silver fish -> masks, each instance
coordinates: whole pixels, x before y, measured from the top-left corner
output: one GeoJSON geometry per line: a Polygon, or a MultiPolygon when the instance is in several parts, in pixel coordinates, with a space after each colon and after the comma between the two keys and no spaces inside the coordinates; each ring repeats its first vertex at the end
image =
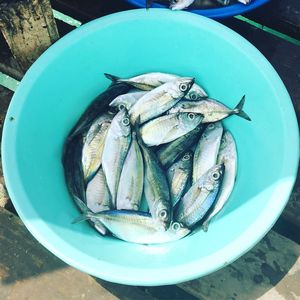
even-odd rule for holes
{"type": "Polygon", "coordinates": [[[191,112],[195,113],[202,114],[204,118],[203,117],[202,123],[206,123],[215,122],[223,119],[231,115],[236,115],[247,120],[251,121],[250,117],[243,111],[243,107],[245,102],[245,96],[243,96],[239,103],[238,103],[234,109],[230,109],[223,104],[215,100],[211,99],[205,99],[197,102],[189,101],[182,101],[178,102],[175,106],[168,111],[169,114],[180,112],[191,112]]]}
{"type": "Polygon", "coordinates": [[[117,114],[113,119],[110,127],[108,131],[104,146],[102,157],[102,164],[104,173],[106,177],[107,184],[112,198],[112,204],[115,208],[116,202],[117,190],[122,169],[123,165],[125,159],[130,145],[131,139],[131,129],[129,117],[127,112],[128,111],[124,109],[117,114]]]}
{"type": "MultiPolygon", "coordinates": [[[[123,79],[113,75],[105,73],[106,77],[114,82],[126,83],[137,88],[142,90],[149,91],[166,83],[173,80],[181,78],[180,76],[172,74],[167,73],[155,72],[150,72],[152,73],[147,73],[136,76],[131,78],[123,79]]],[[[195,101],[209,97],[202,87],[195,83],[194,83],[190,90],[189,90],[185,96],[186,101],[187,100],[195,101]]]]}
{"type": "Polygon", "coordinates": [[[121,95],[115,98],[109,105],[111,107],[115,107],[119,109],[117,110],[121,110],[125,108],[128,110],[143,96],[148,92],[145,91],[133,91],[135,92],[130,92],[126,94],[121,95]]]}
{"type": "MultiPolygon", "coordinates": [[[[106,226],[114,236],[122,240],[129,242],[141,244],[158,244],[170,242],[178,240],[184,237],[190,233],[190,230],[177,222],[172,222],[168,230],[164,231],[158,230],[154,221],[150,214],[142,212],[125,210],[112,210],[95,214],[88,211],[82,219],[89,218],[97,219],[106,226]]],[[[80,221],[79,219],[73,221],[73,223],[80,221]]]]}
{"type": "Polygon", "coordinates": [[[216,198],[221,184],[224,171],[224,167],[223,163],[218,165],[214,166],[198,179],[189,190],[183,197],[179,202],[174,214],[174,220],[179,222],[190,228],[202,219],[206,213],[213,204],[216,198]]]}
{"type": "Polygon", "coordinates": [[[98,171],[92,180],[88,183],[86,191],[86,198],[87,206],[92,212],[96,213],[105,210],[109,210],[112,208],[111,205],[111,199],[109,191],[107,185],[105,176],[101,166],[98,171]]]}
{"type": "Polygon", "coordinates": [[[157,152],[157,156],[162,165],[166,168],[168,168],[178,159],[199,140],[199,137],[202,131],[202,125],[199,125],[194,129],[183,136],[170,143],[161,146],[157,152]]]}
{"type": "Polygon", "coordinates": [[[185,190],[192,172],[193,151],[189,151],[184,154],[184,155],[180,160],[172,165],[167,171],[167,177],[169,185],[171,198],[173,204],[173,208],[175,206],[182,196],[185,190]]]}
{"type": "Polygon", "coordinates": [[[217,161],[217,157],[218,153],[223,132],[223,127],[221,122],[215,122],[217,123],[212,123],[207,126],[202,135],[196,147],[194,155],[193,166],[193,184],[208,170],[215,165],[217,161]]]}
{"type": "Polygon", "coordinates": [[[186,8],[193,4],[193,2],[196,0],[171,0],[170,3],[170,4],[169,8],[173,10],[181,10],[186,8]]]}
{"type": "Polygon", "coordinates": [[[99,168],[101,164],[102,155],[104,146],[105,138],[111,123],[112,115],[108,114],[103,114],[98,118],[94,121],[92,125],[83,139],[82,162],[84,177],[86,182],[92,178],[99,168]]]}
{"type": "Polygon", "coordinates": [[[171,114],[159,117],[148,122],[143,125],[140,129],[140,133],[142,138],[144,142],[147,146],[155,146],[171,142],[193,130],[200,124],[203,117],[199,115],[192,113],[178,113],[176,114],[171,114]]]}
{"type": "Polygon", "coordinates": [[[236,145],[233,137],[229,131],[226,131],[223,135],[221,143],[217,161],[219,164],[222,163],[224,164],[225,168],[224,174],[218,198],[217,198],[213,209],[207,217],[203,224],[202,223],[202,227],[206,232],[208,230],[208,226],[211,219],[219,213],[226,203],[229,198],[234,186],[237,170],[237,156],[236,145]]]}
{"type": "Polygon", "coordinates": [[[168,184],[167,179],[154,153],[148,148],[144,145],[141,139],[138,134],[138,141],[141,148],[144,160],[144,195],[147,201],[149,208],[151,214],[156,224],[157,228],[164,231],[168,229],[172,219],[172,205],[169,192],[169,188],[168,184]]]}
{"type": "Polygon", "coordinates": [[[176,104],[190,89],[194,82],[194,78],[180,78],[168,82],[152,90],[142,97],[133,105],[129,111],[130,118],[132,123],[135,124],[138,118],[140,123],[141,124],[164,113],[176,104]]]}
{"type": "Polygon", "coordinates": [[[124,163],[120,178],[118,190],[117,195],[117,209],[139,210],[143,189],[144,174],[143,159],[140,148],[137,142],[136,138],[136,134],[134,131],[132,134],[132,141],[124,163]]]}

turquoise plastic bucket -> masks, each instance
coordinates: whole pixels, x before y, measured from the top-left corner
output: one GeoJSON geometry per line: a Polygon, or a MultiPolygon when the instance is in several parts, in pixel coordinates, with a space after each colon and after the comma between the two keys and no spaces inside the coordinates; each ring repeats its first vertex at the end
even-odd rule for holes
{"type": "Polygon", "coordinates": [[[136,285],[158,285],[178,283],[208,274],[232,262],[256,244],[267,232],[278,218],[288,199],[295,180],[298,161],[298,128],[291,100],[282,82],[272,67],[259,51],[236,33],[214,21],[194,14],[157,9],[148,11],[143,9],[119,13],[98,19],[75,30],[50,47],[34,64],[26,74],[12,100],[5,122],[2,147],[4,174],[9,193],[20,216],[31,233],[48,249],[68,264],[95,276],[114,282],[136,285]],[[226,119],[225,125],[233,134],[237,143],[239,162],[237,181],[229,202],[222,212],[212,223],[207,233],[200,231],[177,242],[161,245],[136,245],[108,237],[102,237],[86,223],[72,225],[71,222],[79,213],[66,189],[61,162],[62,146],[68,132],[95,96],[107,88],[110,82],[103,76],[104,72],[126,77],[150,71],[170,72],[195,77],[213,98],[219,99],[233,108],[245,93],[246,97],[245,111],[252,117],[252,123],[237,117],[226,119]]]}

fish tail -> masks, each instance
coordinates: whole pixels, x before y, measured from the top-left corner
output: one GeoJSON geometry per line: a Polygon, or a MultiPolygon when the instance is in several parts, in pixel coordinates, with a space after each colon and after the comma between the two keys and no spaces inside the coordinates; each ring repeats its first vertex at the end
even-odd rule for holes
{"type": "Polygon", "coordinates": [[[111,74],[105,73],[104,72],[105,77],[113,82],[113,83],[120,82],[121,78],[117,76],[111,74]]]}
{"type": "Polygon", "coordinates": [[[154,1],[155,0],[146,0],[146,9],[149,9],[152,5],[154,1]]]}
{"type": "Polygon", "coordinates": [[[202,228],[204,232],[207,232],[208,230],[209,221],[205,221],[202,225],[202,228]]]}
{"type": "Polygon", "coordinates": [[[74,224],[87,220],[93,217],[94,215],[95,214],[91,212],[86,205],[82,200],[75,196],[74,195],[74,199],[77,205],[80,209],[82,211],[82,215],[79,216],[74,219],[71,223],[74,224]]]}
{"type": "Polygon", "coordinates": [[[249,121],[251,121],[251,118],[243,111],[243,107],[245,102],[245,94],[240,101],[232,111],[232,114],[234,114],[249,121]]]}
{"type": "Polygon", "coordinates": [[[74,220],[70,223],[75,224],[88,220],[90,217],[85,214],[83,214],[79,216],[74,219],[72,219],[74,220]]]}

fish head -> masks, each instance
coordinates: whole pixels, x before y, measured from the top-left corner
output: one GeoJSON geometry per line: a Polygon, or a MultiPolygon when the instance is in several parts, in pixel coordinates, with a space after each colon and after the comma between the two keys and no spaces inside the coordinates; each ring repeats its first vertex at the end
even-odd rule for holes
{"type": "Polygon", "coordinates": [[[209,96],[206,93],[199,85],[196,84],[195,83],[186,95],[185,98],[186,99],[190,101],[199,101],[203,99],[205,99],[209,96]]]}
{"type": "Polygon", "coordinates": [[[193,161],[193,151],[190,150],[190,151],[185,152],[180,161],[181,167],[181,168],[185,169],[189,169],[190,168],[193,161]]]}
{"type": "Polygon", "coordinates": [[[195,127],[199,124],[200,124],[203,119],[203,115],[194,113],[192,112],[188,112],[184,113],[179,113],[179,119],[180,119],[182,124],[187,126],[190,127],[195,127]]]}
{"type": "Polygon", "coordinates": [[[213,123],[209,123],[205,129],[203,133],[201,138],[206,139],[210,139],[215,140],[217,136],[222,135],[223,131],[223,126],[221,122],[215,122],[213,123]]]}
{"type": "Polygon", "coordinates": [[[162,230],[165,231],[169,228],[172,218],[172,214],[171,207],[167,207],[162,201],[159,201],[157,206],[156,209],[156,214],[155,218],[157,222],[157,226],[162,230]]]}
{"type": "Polygon", "coordinates": [[[184,97],[188,92],[190,90],[194,83],[194,78],[188,77],[180,77],[169,82],[168,84],[168,88],[167,92],[173,97],[171,98],[178,99],[184,97]]]}
{"type": "Polygon", "coordinates": [[[189,229],[182,224],[183,223],[177,222],[172,222],[170,225],[168,232],[171,234],[175,235],[179,237],[183,237],[189,234],[190,233],[190,229],[189,229]]]}
{"type": "Polygon", "coordinates": [[[204,186],[207,190],[211,191],[218,187],[223,177],[225,168],[224,163],[222,163],[216,165],[207,171],[205,181],[204,186]]]}
{"type": "MultiPolygon", "coordinates": [[[[119,111],[115,117],[113,121],[113,123],[117,124],[116,127],[115,127],[119,134],[119,135],[123,136],[127,136],[130,134],[131,130],[131,126],[129,117],[128,113],[126,109],[122,109],[124,110],[119,111]]],[[[113,127],[113,124],[112,125],[113,127]]]]}

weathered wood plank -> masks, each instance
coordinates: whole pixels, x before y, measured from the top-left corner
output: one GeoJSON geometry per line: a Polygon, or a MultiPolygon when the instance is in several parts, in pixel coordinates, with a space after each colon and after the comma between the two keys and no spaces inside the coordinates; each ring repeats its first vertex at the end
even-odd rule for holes
{"type": "Polygon", "coordinates": [[[196,280],[180,284],[179,287],[190,293],[199,299],[238,300],[260,299],[265,300],[273,299],[280,300],[300,299],[300,245],[293,242],[271,231],[258,245],[245,255],[229,266],[214,273],[196,280]]]}
{"type": "Polygon", "coordinates": [[[13,1],[5,0],[0,1],[0,28],[13,55],[23,71],[26,71],[29,67],[52,43],[58,39],[58,33],[55,21],[52,12],[49,0],[17,0],[13,1]]]}
{"type": "Polygon", "coordinates": [[[266,26],[270,27],[297,39],[300,39],[300,0],[272,0],[267,4],[252,12],[245,14],[245,18],[246,17],[259,23],[266,26]]]}

